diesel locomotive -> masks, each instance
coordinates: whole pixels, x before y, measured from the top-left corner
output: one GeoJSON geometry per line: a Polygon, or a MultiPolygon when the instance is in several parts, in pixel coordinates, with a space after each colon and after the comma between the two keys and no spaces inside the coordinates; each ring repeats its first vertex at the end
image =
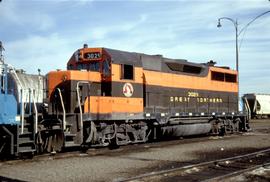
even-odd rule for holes
{"type": "Polygon", "coordinates": [[[104,48],[89,48],[85,45],[73,54],[67,64],[67,70],[49,72],[46,76],[47,93],[45,102],[47,106],[44,120],[40,123],[37,135],[38,140],[37,144],[42,151],[60,150],[65,147],[76,146],[106,146],[111,144],[120,145],[131,143],[145,142],[150,139],[159,139],[165,136],[183,136],[203,134],[211,132],[215,134],[238,131],[245,131],[249,125],[246,115],[238,111],[238,93],[237,72],[226,67],[217,67],[211,62],[203,64],[192,63],[182,59],[172,59],[166,58],[161,55],[150,55],[104,48]]]}
{"type": "Polygon", "coordinates": [[[0,154],[0,158],[11,156],[17,156],[21,154],[31,154],[36,152],[35,135],[37,133],[37,129],[38,123],[42,117],[41,111],[42,112],[44,83],[44,77],[38,73],[37,75],[27,74],[22,70],[17,70],[13,67],[5,63],[3,57],[2,53],[3,49],[1,41],[0,42],[0,88],[0,154]]]}
{"type": "MultiPolygon", "coordinates": [[[[222,134],[229,132],[247,131],[248,126],[248,118],[245,112],[239,112],[238,105],[238,73],[230,68],[215,66],[213,61],[201,64],[189,62],[183,59],[172,59],[166,58],[161,55],[149,55],[141,53],[123,51],[106,48],[89,48],[85,45],[73,53],[67,64],[67,70],[58,70],[49,72],[43,79],[43,103],[37,107],[37,111],[32,114],[34,141],[34,149],[38,152],[47,152],[60,151],[68,147],[115,146],[144,142],[151,140],[158,140],[164,137],[172,136],[176,137],[183,136],[206,134],[222,134]]],[[[30,104],[27,108],[34,106],[37,104],[30,104]]],[[[22,121],[17,124],[21,126],[22,121]]]]}

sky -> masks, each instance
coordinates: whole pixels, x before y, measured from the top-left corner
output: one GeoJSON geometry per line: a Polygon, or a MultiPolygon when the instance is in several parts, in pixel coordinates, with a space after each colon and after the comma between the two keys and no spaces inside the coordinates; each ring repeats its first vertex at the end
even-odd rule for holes
{"type": "Polygon", "coordinates": [[[266,14],[255,21],[247,28],[243,29],[251,20],[262,13],[270,10],[270,0],[182,0],[174,1],[166,0],[162,1],[142,0],[122,0],[116,1],[90,0],[3,0],[0,3],[0,39],[3,43],[5,50],[5,61],[18,69],[24,69],[28,73],[37,74],[38,68],[44,74],[57,69],[66,69],[66,63],[74,52],[86,43],[91,47],[103,47],[147,54],[162,54],[164,57],[182,59],[198,63],[204,63],[210,60],[216,61],[218,66],[228,66],[235,70],[235,29],[232,22],[225,20],[221,21],[222,27],[217,29],[217,20],[221,17],[228,17],[238,21],[238,30],[244,29],[239,36],[239,57],[240,93],[270,93],[270,13],[266,14]]]}

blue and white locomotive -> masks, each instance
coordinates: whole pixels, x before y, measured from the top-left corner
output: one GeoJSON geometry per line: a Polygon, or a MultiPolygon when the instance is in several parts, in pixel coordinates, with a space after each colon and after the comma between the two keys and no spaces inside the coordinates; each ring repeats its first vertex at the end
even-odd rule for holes
{"type": "Polygon", "coordinates": [[[32,75],[26,74],[20,70],[16,70],[11,66],[4,63],[4,59],[3,54],[4,49],[0,41],[0,49],[1,53],[0,62],[0,158],[10,156],[8,155],[13,155],[17,156],[23,153],[34,153],[36,149],[35,144],[35,138],[34,138],[37,128],[38,110],[43,100],[43,77],[39,75],[32,75]]]}

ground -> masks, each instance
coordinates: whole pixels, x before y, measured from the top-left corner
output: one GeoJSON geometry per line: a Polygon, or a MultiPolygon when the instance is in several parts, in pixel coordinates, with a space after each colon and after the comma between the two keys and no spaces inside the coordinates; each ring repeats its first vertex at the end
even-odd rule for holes
{"type": "MultiPolygon", "coordinates": [[[[163,169],[174,168],[178,166],[232,156],[243,153],[265,149],[270,147],[270,120],[252,120],[251,125],[253,130],[247,133],[235,134],[223,137],[215,136],[204,136],[180,139],[176,140],[126,146],[113,150],[107,148],[97,149],[91,149],[86,152],[88,153],[71,152],[63,154],[56,154],[55,156],[47,155],[29,160],[17,160],[0,162],[0,180],[9,179],[13,179],[25,181],[89,181],[118,181],[133,176],[163,169]]],[[[245,178],[242,176],[231,180],[240,180],[245,178]]],[[[265,170],[263,175],[269,175],[269,171],[265,170]]],[[[263,173],[261,168],[259,173],[263,173]]]]}

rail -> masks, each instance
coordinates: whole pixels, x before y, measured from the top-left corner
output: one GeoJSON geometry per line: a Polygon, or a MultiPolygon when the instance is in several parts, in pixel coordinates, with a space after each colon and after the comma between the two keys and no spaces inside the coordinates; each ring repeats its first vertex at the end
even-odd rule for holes
{"type": "MultiPolygon", "coordinates": [[[[232,157],[226,158],[210,161],[194,164],[178,167],[171,169],[167,169],[159,171],[148,173],[143,174],[133,177],[120,180],[121,182],[138,181],[151,181],[153,177],[171,176],[171,177],[175,176],[179,176],[176,173],[182,172],[181,177],[186,177],[187,179],[188,175],[192,175],[194,179],[196,174],[184,172],[191,169],[197,169],[205,167],[207,169],[208,169],[212,166],[210,165],[218,166],[222,163],[224,163],[230,167],[229,165],[234,162],[238,160],[246,160],[249,162],[253,161],[251,157],[261,157],[265,156],[266,159],[269,159],[270,152],[270,148],[269,148],[267,149],[266,149],[251,153],[232,157]]],[[[265,160],[261,160],[262,164],[257,164],[254,159],[254,165],[250,166],[246,168],[243,167],[239,168],[235,168],[235,166],[231,167],[235,169],[234,171],[230,171],[228,170],[227,174],[220,175],[213,178],[208,177],[208,179],[203,180],[200,178],[199,182],[200,181],[219,181],[225,178],[222,177],[230,176],[242,172],[251,170],[259,166],[264,166],[266,161],[265,160]]],[[[241,166],[244,162],[245,161],[240,161],[241,166]]],[[[202,176],[198,173],[198,178],[202,176]]],[[[211,169],[214,169],[213,166],[211,169]]],[[[200,173],[198,170],[197,172],[200,173]]]]}
{"type": "Polygon", "coordinates": [[[55,89],[58,91],[60,98],[62,108],[63,112],[63,129],[65,132],[66,128],[66,113],[63,100],[62,94],[60,89],[58,88],[55,89]]]}
{"type": "Polygon", "coordinates": [[[236,176],[244,173],[247,172],[257,169],[261,167],[270,166],[270,163],[264,163],[266,164],[261,164],[253,166],[249,168],[244,169],[237,171],[227,174],[212,178],[207,180],[203,180],[202,182],[213,182],[222,181],[226,181],[226,178],[228,178],[236,176]]]}

